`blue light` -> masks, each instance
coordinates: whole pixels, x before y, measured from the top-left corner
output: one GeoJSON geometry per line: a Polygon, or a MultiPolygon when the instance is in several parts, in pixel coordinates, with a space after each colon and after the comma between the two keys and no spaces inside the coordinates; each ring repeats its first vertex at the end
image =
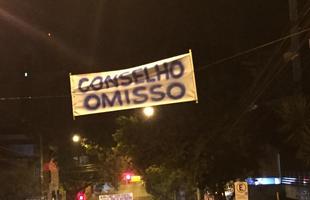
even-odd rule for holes
{"type": "Polygon", "coordinates": [[[246,179],[247,183],[250,185],[277,185],[281,184],[281,179],[276,177],[269,177],[267,178],[250,178],[246,179]]]}

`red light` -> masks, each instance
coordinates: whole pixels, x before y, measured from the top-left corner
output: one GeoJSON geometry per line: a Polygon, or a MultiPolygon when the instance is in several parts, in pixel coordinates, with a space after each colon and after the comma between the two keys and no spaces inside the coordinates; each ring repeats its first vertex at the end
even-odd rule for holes
{"type": "Polygon", "coordinates": [[[76,198],[76,200],[86,200],[86,197],[84,193],[82,192],[78,192],[76,198]]]}
{"type": "Polygon", "coordinates": [[[124,174],[123,172],[121,179],[122,177],[122,181],[124,181],[126,183],[130,183],[132,179],[132,177],[135,175],[131,172],[125,172],[124,174]]]}

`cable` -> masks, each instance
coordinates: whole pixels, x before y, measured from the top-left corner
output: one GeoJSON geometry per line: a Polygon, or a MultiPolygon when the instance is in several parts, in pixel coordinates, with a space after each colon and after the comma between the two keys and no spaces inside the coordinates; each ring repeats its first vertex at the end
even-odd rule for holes
{"type": "Polygon", "coordinates": [[[310,27],[305,29],[304,29],[298,32],[294,33],[288,35],[272,41],[258,46],[244,51],[240,52],[228,57],[224,58],[223,58],[212,63],[208,64],[205,66],[196,69],[199,70],[197,71],[205,69],[212,66],[220,64],[225,62],[236,58],[242,56],[249,54],[258,50],[272,45],[280,42],[291,38],[302,34],[306,32],[310,31],[310,27]]]}
{"type": "Polygon", "coordinates": [[[45,99],[60,98],[68,98],[71,96],[67,95],[56,95],[54,96],[31,96],[15,97],[0,97],[0,101],[10,101],[25,100],[30,100],[45,99]]]}
{"type": "MultiPolygon", "coordinates": [[[[248,111],[249,106],[253,105],[264,92],[266,89],[281,72],[286,67],[290,60],[285,60],[283,64],[283,53],[279,55],[281,56],[276,63],[277,64],[271,65],[273,61],[272,61],[275,56],[275,54],[273,55],[268,63],[255,81],[248,93],[247,97],[243,98],[243,103],[240,105],[241,109],[235,120],[232,122],[230,127],[229,128],[230,132],[232,131],[235,126],[239,123],[242,118],[248,111]],[[265,78],[262,80],[263,84],[258,87],[258,83],[262,83],[259,81],[261,78],[265,78]],[[269,66],[274,67],[270,69],[269,70],[269,66]],[[264,75],[267,71],[268,69],[268,74],[264,75]]],[[[300,27],[305,27],[309,26],[310,22],[306,17],[309,13],[309,8],[307,9],[306,7],[304,15],[303,14],[301,19],[295,25],[295,26],[300,27]],[[306,21],[303,20],[306,19],[306,21]]],[[[297,52],[300,51],[301,48],[304,44],[308,36],[307,34],[300,43],[297,52]]],[[[282,43],[277,52],[277,53],[281,53],[281,51],[282,47],[287,45],[286,40],[284,39],[282,43]]],[[[296,35],[296,36],[301,34],[303,33],[297,32],[289,35],[296,35]]],[[[290,46],[283,48],[284,51],[291,48],[291,46],[290,46]]],[[[304,32],[308,32],[303,30],[310,29],[308,28],[307,28],[302,30],[304,32]]],[[[285,38],[290,38],[286,36],[285,38]]]]}
{"type": "MultiPolygon", "coordinates": [[[[252,101],[247,105],[253,105],[264,92],[267,88],[274,80],[285,68],[289,62],[288,62],[284,64],[273,74],[273,75],[270,79],[266,81],[260,90],[255,93],[257,94],[253,97],[252,101]]],[[[236,119],[232,125],[231,130],[238,124],[244,115],[248,112],[247,108],[245,108],[242,112],[241,110],[240,116],[236,119]]]]}
{"type": "MultiPolygon", "coordinates": [[[[310,27],[301,30],[295,33],[290,34],[272,41],[258,46],[244,51],[240,52],[228,57],[220,59],[212,63],[208,64],[207,65],[196,69],[196,71],[204,70],[205,69],[215,65],[219,65],[220,64],[239,57],[252,53],[256,51],[272,45],[277,43],[282,42],[293,37],[295,37],[307,32],[310,31],[310,27]]],[[[27,100],[42,99],[61,98],[68,98],[71,96],[67,95],[58,95],[54,96],[34,96],[14,97],[0,97],[0,101],[8,101],[27,100]]],[[[310,8],[309,8],[303,16],[304,19],[308,13],[310,8]]],[[[257,83],[259,79],[256,79],[255,83],[257,83]]]]}
{"type": "MultiPolygon", "coordinates": [[[[252,90],[254,90],[256,85],[260,82],[261,82],[260,79],[262,78],[264,78],[267,79],[264,77],[268,76],[269,78],[269,75],[264,75],[265,71],[266,73],[268,69],[270,74],[270,72],[269,68],[272,67],[277,66],[275,65],[271,65],[272,61],[275,57],[276,56],[272,56],[270,60],[263,70],[263,71],[260,72],[260,75],[256,79],[253,85],[252,86],[252,90]]],[[[281,46],[277,51],[277,53],[281,53],[280,58],[277,59],[282,59],[283,52],[281,52],[281,48],[286,44],[284,43],[283,42],[281,46]]],[[[303,26],[303,24],[304,20],[303,22],[304,18],[307,15],[305,14],[304,13],[303,18],[301,18],[299,23],[298,26],[303,26]]],[[[291,48],[289,47],[284,47],[287,52],[287,48],[291,48]]],[[[307,9],[305,12],[307,13],[307,9]]],[[[305,26],[307,27],[307,25],[304,25],[305,26]]],[[[310,6],[310,3],[308,3],[309,4],[310,6]]],[[[285,40],[284,42],[286,42],[285,40]]],[[[290,29],[289,30],[290,32],[290,29]]]]}
{"type": "MultiPolygon", "coordinates": [[[[256,81],[253,85],[251,90],[254,90],[258,83],[259,82],[268,81],[268,79],[272,74],[272,69],[269,69],[270,65],[274,68],[277,68],[278,67],[277,65],[279,64],[275,64],[271,65],[272,64],[270,62],[268,66],[267,64],[265,68],[263,71],[260,75],[258,79],[256,79],[256,81]],[[269,70],[269,74],[265,75],[264,74],[264,73],[268,68],[269,70]],[[265,80],[259,81],[260,79],[261,78],[265,78],[265,80]]],[[[300,44],[301,45],[297,48],[299,49],[303,46],[305,42],[305,38],[304,38],[300,44]]],[[[277,59],[279,60],[283,59],[282,56],[283,56],[283,52],[279,52],[281,53],[280,55],[281,57],[277,59]]],[[[290,50],[286,50],[290,48],[290,46],[287,47],[285,47],[284,51],[288,51],[290,50]]],[[[285,45],[283,42],[282,45],[282,46],[285,45]]],[[[261,88],[257,88],[258,91],[261,88]]],[[[291,44],[286,44],[288,45],[289,45],[291,44]]],[[[250,90],[249,93],[251,92],[250,90]]],[[[306,37],[308,36],[304,36],[306,37]]],[[[275,70],[277,69],[273,69],[275,70]]]]}
{"type": "MultiPolygon", "coordinates": [[[[258,50],[272,45],[288,39],[302,34],[306,32],[310,31],[310,27],[297,32],[292,34],[290,34],[288,35],[275,40],[258,46],[254,48],[235,54],[235,55],[224,58],[209,64],[203,67],[197,68],[197,71],[205,69],[211,66],[217,65],[222,63],[233,59],[241,56],[249,54],[258,50]]],[[[6,101],[11,100],[9,101],[24,100],[42,99],[59,98],[68,98],[71,96],[67,95],[58,95],[54,96],[35,96],[15,97],[0,97],[0,101],[6,101]]]]}

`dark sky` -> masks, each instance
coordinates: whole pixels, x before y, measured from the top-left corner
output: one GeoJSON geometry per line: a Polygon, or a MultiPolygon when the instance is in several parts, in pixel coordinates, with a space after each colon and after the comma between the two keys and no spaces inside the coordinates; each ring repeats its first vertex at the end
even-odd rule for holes
{"type": "MultiPolygon", "coordinates": [[[[0,98],[5,98],[0,101],[1,122],[0,129],[8,131],[33,131],[42,132],[54,142],[67,140],[73,131],[81,131],[85,136],[94,137],[100,135],[101,140],[108,139],[114,130],[114,118],[122,114],[128,114],[137,111],[124,111],[86,116],[72,120],[69,81],[69,71],[75,74],[120,69],[140,65],[187,52],[191,48],[193,52],[195,68],[199,68],[219,59],[272,40],[281,36],[288,25],[288,16],[287,1],[279,0],[236,0],[232,1],[222,0],[213,1],[209,0],[72,0],[2,0],[0,6],[0,98]],[[18,97],[32,96],[31,101],[18,97]],[[28,72],[30,77],[24,78],[24,72],[28,72]],[[52,33],[50,38],[47,33],[52,33]]],[[[208,102],[208,92],[204,90],[208,82],[205,75],[208,70],[199,70],[197,74],[200,104],[194,106],[204,109],[208,102]]],[[[170,105],[160,109],[161,114],[168,112],[173,112],[178,105],[170,105]]],[[[222,73],[229,73],[231,65],[227,63],[223,67],[222,73]]],[[[186,110],[188,104],[179,106],[186,110]]]]}

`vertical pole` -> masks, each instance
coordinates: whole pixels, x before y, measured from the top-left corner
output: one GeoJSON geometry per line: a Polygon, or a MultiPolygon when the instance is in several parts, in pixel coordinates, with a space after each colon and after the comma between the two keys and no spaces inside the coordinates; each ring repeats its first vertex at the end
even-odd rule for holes
{"type": "Polygon", "coordinates": [[[190,48],[189,50],[190,60],[192,69],[193,79],[193,86],[195,90],[195,98],[197,104],[198,102],[198,98],[196,84],[195,75],[193,61],[192,52],[190,48]]]}
{"type": "Polygon", "coordinates": [[[196,189],[197,200],[201,200],[200,190],[198,186],[196,189]]]}
{"type": "Polygon", "coordinates": [[[277,155],[277,161],[278,175],[280,179],[282,178],[281,167],[281,157],[279,152],[277,155]]]}
{"type": "MultiPolygon", "coordinates": [[[[291,38],[291,41],[290,50],[292,54],[292,70],[294,86],[295,91],[297,94],[301,92],[302,88],[301,87],[302,71],[301,66],[299,53],[298,52],[300,47],[299,36],[295,36],[291,38]]],[[[297,32],[299,27],[298,26],[298,7],[297,0],[289,0],[289,16],[291,24],[291,31],[290,29],[291,34],[293,34],[297,32]]]]}
{"type": "Polygon", "coordinates": [[[72,88],[73,83],[72,85],[71,75],[72,75],[70,71],[69,75],[70,85],[70,89],[72,96],[71,94],[72,108],[72,112],[73,120],[75,120],[74,109],[74,98],[72,88]]]}
{"type": "Polygon", "coordinates": [[[43,142],[42,135],[40,132],[39,138],[40,142],[39,140],[40,156],[40,184],[41,198],[41,200],[44,195],[43,188],[44,181],[43,166],[44,165],[43,160],[43,142]]]}
{"type": "MultiPolygon", "coordinates": [[[[279,152],[277,155],[277,161],[278,175],[280,179],[280,185],[279,189],[280,187],[280,192],[282,191],[281,182],[282,182],[282,178],[281,165],[281,156],[279,152]]],[[[277,200],[280,200],[280,195],[278,190],[276,193],[276,196],[277,200]]]]}
{"type": "Polygon", "coordinates": [[[178,191],[174,190],[173,195],[173,199],[176,200],[177,200],[177,192],[178,191]]]}

